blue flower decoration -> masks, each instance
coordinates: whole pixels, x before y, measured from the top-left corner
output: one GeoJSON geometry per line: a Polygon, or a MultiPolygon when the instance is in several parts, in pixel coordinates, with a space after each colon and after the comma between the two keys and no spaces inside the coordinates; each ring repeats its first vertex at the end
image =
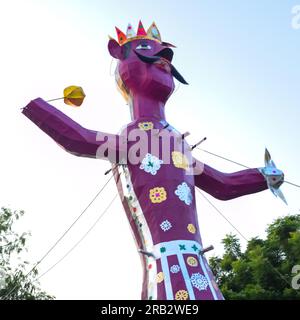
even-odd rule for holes
{"type": "Polygon", "coordinates": [[[140,166],[140,169],[144,170],[144,171],[153,175],[156,175],[158,170],[161,168],[161,164],[163,164],[163,161],[156,157],[157,156],[152,155],[149,153],[148,152],[142,161],[142,162],[140,166]]]}
{"type": "Polygon", "coordinates": [[[193,200],[193,196],[192,195],[191,190],[188,185],[184,182],[182,184],[178,185],[176,191],[175,189],[175,194],[178,196],[181,201],[185,202],[185,204],[189,205],[191,204],[193,200]]]}

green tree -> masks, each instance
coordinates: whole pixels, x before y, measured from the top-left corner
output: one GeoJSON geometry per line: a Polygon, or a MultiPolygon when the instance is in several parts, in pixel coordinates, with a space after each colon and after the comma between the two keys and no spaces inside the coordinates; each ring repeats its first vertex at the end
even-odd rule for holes
{"type": "Polygon", "coordinates": [[[300,299],[300,289],[296,290],[292,288],[292,278],[296,275],[292,273],[293,266],[300,265],[300,215],[290,215],[285,217],[276,219],[266,230],[267,236],[265,240],[256,237],[248,241],[246,250],[242,252],[239,240],[236,235],[226,235],[222,242],[224,246],[224,253],[222,257],[215,256],[210,258],[210,265],[216,277],[217,282],[226,299],[300,299]]]}
{"type": "Polygon", "coordinates": [[[35,268],[27,277],[26,275],[32,266],[22,258],[25,251],[27,251],[26,246],[27,239],[31,235],[28,233],[19,234],[13,229],[14,223],[24,215],[24,211],[13,211],[7,208],[1,208],[0,211],[0,299],[18,300],[53,299],[53,297],[47,294],[40,289],[37,279],[38,275],[38,271],[35,268]]]}

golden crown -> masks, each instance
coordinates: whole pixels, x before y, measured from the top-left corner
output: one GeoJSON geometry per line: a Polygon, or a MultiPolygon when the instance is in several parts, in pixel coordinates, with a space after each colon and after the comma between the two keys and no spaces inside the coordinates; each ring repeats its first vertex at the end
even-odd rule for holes
{"type": "Polygon", "coordinates": [[[161,42],[161,36],[159,31],[154,21],[146,32],[141,21],[139,21],[138,29],[136,33],[131,24],[128,24],[127,30],[126,34],[116,27],[117,37],[118,35],[118,41],[120,45],[124,45],[124,44],[137,39],[146,39],[158,41],[160,44],[161,42]]]}

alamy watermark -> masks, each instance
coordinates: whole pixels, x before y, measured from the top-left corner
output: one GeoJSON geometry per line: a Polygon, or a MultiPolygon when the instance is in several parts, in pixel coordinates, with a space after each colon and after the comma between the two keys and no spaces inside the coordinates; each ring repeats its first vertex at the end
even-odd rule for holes
{"type": "Polygon", "coordinates": [[[0,268],[0,290],[4,289],[6,285],[6,273],[2,270],[0,268]]]}
{"type": "Polygon", "coordinates": [[[300,265],[295,265],[292,269],[292,273],[296,275],[292,278],[292,280],[291,285],[293,289],[298,290],[300,289],[300,265]]]}
{"type": "MultiPolygon", "coordinates": [[[[97,132],[96,140],[98,145],[96,156],[99,159],[108,159],[113,163],[129,165],[137,165],[146,161],[150,157],[155,161],[159,161],[163,164],[173,164],[177,167],[184,168],[186,175],[198,175],[202,173],[204,169],[204,164],[192,157],[192,148],[188,145],[183,136],[175,132],[164,130],[152,129],[150,134],[145,131],[138,129],[134,129],[127,131],[126,129],[119,135],[110,135],[97,132]]],[[[148,164],[150,166],[156,166],[151,160],[148,164]]]]}
{"type": "Polygon", "coordinates": [[[292,19],[291,24],[292,28],[296,30],[300,30],[300,3],[299,5],[295,5],[292,9],[291,11],[292,15],[292,19]]]}

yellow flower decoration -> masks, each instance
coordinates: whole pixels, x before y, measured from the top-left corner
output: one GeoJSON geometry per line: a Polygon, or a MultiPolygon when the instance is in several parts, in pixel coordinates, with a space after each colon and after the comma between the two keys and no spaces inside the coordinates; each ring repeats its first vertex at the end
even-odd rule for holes
{"type": "Polygon", "coordinates": [[[160,203],[166,200],[167,198],[167,193],[164,187],[156,187],[152,189],[150,189],[149,196],[152,203],[160,203]]]}
{"type": "Polygon", "coordinates": [[[140,122],[138,125],[139,129],[146,131],[150,130],[154,128],[154,126],[152,122],[140,122]]]}
{"type": "Polygon", "coordinates": [[[175,167],[187,170],[189,166],[189,162],[187,157],[183,154],[182,153],[177,151],[173,151],[172,154],[172,160],[175,167]]]}
{"type": "Polygon", "coordinates": [[[163,282],[164,280],[164,276],[163,272],[159,272],[156,276],[156,282],[159,283],[163,282]]]}
{"type": "Polygon", "coordinates": [[[187,300],[189,296],[187,291],[185,290],[180,290],[176,292],[175,297],[176,300],[187,300]]]}
{"type": "Polygon", "coordinates": [[[197,259],[191,256],[187,258],[187,264],[192,267],[194,267],[198,266],[198,262],[197,259]]]}
{"type": "Polygon", "coordinates": [[[187,228],[190,233],[195,234],[196,232],[196,227],[192,224],[188,224],[187,228]]]}

